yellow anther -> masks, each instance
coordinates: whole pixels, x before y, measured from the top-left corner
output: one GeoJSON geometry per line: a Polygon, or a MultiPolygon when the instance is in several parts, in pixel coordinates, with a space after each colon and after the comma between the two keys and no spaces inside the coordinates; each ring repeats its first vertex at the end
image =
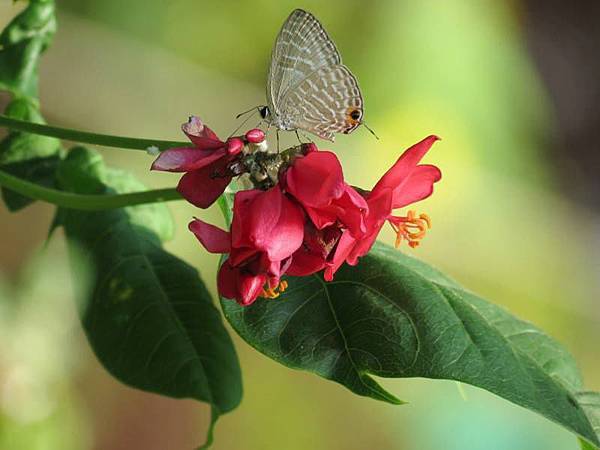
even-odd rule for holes
{"type": "Polygon", "coordinates": [[[431,218],[426,214],[420,214],[418,218],[414,210],[409,210],[405,218],[397,218],[396,223],[390,222],[391,225],[397,235],[395,243],[395,247],[398,248],[403,239],[406,240],[411,248],[415,248],[420,244],[420,240],[423,239],[426,234],[427,230],[431,228],[431,218]]]}
{"type": "Polygon", "coordinates": [[[268,299],[275,299],[279,297],[288,287],[288,282],[283,279],[276,287],[272,288],[267,285],[261,292],[260,297],[268,299]]]}

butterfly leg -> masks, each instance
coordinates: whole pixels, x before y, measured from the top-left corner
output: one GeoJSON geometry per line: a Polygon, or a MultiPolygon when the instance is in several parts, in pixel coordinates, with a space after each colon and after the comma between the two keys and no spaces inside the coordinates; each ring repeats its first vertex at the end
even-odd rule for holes
{"type": "Polygon", "coordinates": [[[277,147],[277,154],[281,153],[280,152],[280,143],[279,132],[279,128],[276,128],[277,147]]]}
{"type": "Polygon", "coordinates": [[[296,135],[300,144],[304,144],[304,143],[300,137],[301,135],[306,141],[306,143],[314,143],[314,141],[309,137],[300,131],[296,130],[295,131],[296,135]]]}

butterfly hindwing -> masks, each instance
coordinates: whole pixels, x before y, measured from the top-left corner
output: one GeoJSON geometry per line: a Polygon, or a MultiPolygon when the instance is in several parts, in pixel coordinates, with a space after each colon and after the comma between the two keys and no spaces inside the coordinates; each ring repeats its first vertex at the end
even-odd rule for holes
{"type": "Polygon", "coordinates": [[[282,102],[280,114],[287,118],[286,124],[292,129],[296,128],[306,130],[332,142],[336,133],[349,133],[359,126],[363,115],[363,100],[356,80],[348,68],[341,64],[334,66],[328,66],[320,68],[287,93],[282,102]]]}

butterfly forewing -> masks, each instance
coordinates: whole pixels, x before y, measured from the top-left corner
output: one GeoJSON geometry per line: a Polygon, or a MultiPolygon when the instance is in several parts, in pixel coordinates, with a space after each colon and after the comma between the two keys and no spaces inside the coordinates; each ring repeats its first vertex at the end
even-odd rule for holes
{"type": "Polygon", "coordinates": [[[276,112],[279,112],[281,103],[288,91],[292,90],[306,78],[319,68],[326,66],[337,65],[341,63],[341,58],[334,44],[318,20],[311,14],[297,8],[288,18],[284,24],[277,38],[273,51],[268,81],[267,95],[270,104],[276,112]]]}

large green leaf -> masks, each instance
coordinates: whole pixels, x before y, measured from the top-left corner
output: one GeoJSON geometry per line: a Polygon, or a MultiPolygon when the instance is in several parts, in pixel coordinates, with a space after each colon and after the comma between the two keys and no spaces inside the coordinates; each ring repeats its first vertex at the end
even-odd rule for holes
{"type": "MultiPolygon", "coordinates": [[[[164,204],[145,207],[133,207],[122,210],[91,212],[62,210],[59,219],[70,242],[76,243],[94,266],[95,281],[88,302],[82,309],[82,321],[92,347],[103,365],[118,379],[137,388],[177,398],[192,398],[212,404],[213,424],[220,414],[231,410],[239,404],[242,392],[240,368],[232,342],[223,325],[222,320],[196,270],[163,249],[157,232],[164,231],[160,215],[166,211],[164,204]]],[[[71,151],[58,171],[58,179],[63,188],[80,193],[124,192],[140,186],[130,176],[105,169],[98,154],[81,147],[71,151]]]]}
{"type": "Polygon", "coordinates": [[[30,0],[24,10],[9,23],[0,35],[0,89],[8,91],[17,97],[38,98],[38,66],[41,53],[48,47],[56,30],[55,8],[53,0],[30,0]]]}
{"type": "Polygon", "coordinates": [[[245,340],[264,354],[289,367],[306,370],[342,384],[355,393],[393,403],[400,402],[368,375],[384,377],[421,377],[456,380],[486,389],[512,402],[539,413],[598,446],[598,422],[599,394],[583,393],[580,375],[572,358],[566,350],[531,324],[517,319],[502,309],[477,297],[429,266],[382,245],[377,245],[356,267],[345,266],[337,273],[334,282],[327,283],[317,276],[289,279],[289,290],[276,300],[259,300],[248,308],[222,298],[221,303],[227,319],[245,340]]]}
{"type": "MultiPolygon", "coordinates": [[[[38,69],[40,56],[50,43],[56,29],[56,22],[54,14],[54,2],[50,0],[32,0],[6,27],[0,35],[0,89],[9,92],[14,99],[4,112],[8,117],[39,123],[45,123],[39,111],[38,94],[38,69]]],[[[6,172],[29,181],[49,186],[53,185],[55,170],[59,160],[60,143],[57,139],[20,132],[11,132],[0,144],[0,167],[6,172]]],[[[16,211],[34,202],[7,189],[2,189],[2,196],[9,210],[16,211]]]]}
{"type": "MultiPolygon", "coordinates": [[[[50,187],[54,186],[55,171],[60,160],[61,145],[58,139],[21,132],[14,131],[9,133],[5,139],[0,142],[0,168],[8,173],[27,180],[50,187]]],[[[6,109],[5,114],[10,117],[37,123],[45,123],[39,111],[36,101],[25,98],[19,98],[12,101],[6,109]]],[[[2,196],[9,210],[16,211],[30,204],[34,201],[7,189],[2,189],[2,196]]]]}

